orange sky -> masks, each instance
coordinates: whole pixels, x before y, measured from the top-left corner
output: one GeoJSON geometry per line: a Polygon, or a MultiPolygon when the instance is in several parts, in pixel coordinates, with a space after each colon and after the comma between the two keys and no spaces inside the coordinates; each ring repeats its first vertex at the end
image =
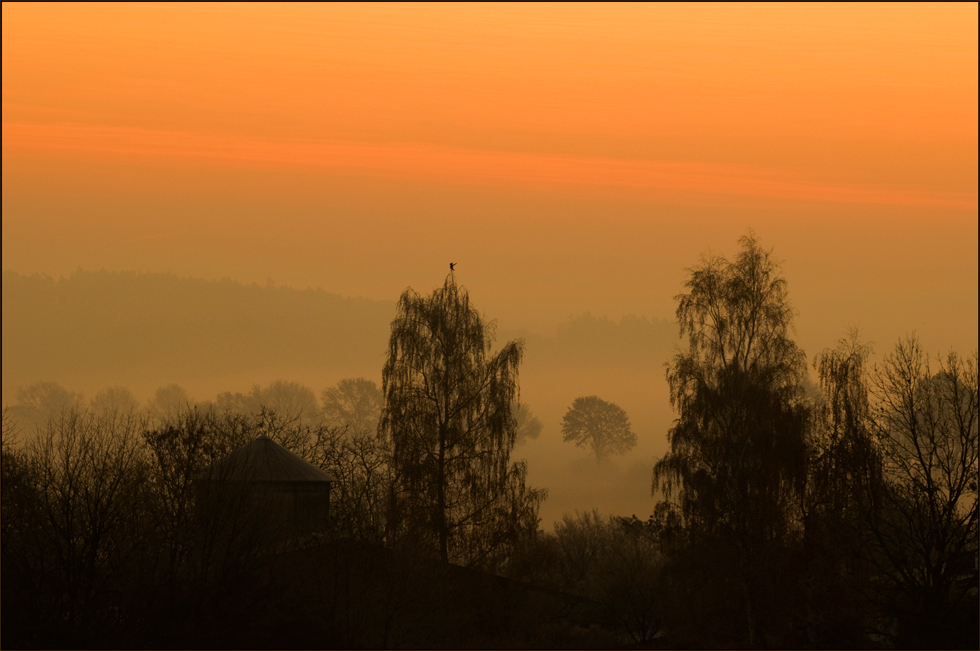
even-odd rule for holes
{"type": "Polygon", "coordinates": [[[811,354],[855,323],[890,346],[894,337],[916,328],[934,348],[977,346],[977,5],[65,5],[3,4],[3,268],[64,274],[78,267],[149,270],[323,287],[344,294],[394,299],[407,284],[424,291],[439,283],[452,259],[477,303],[504,326],[546,330],[574,312],[670,318],[683,273],[707,248],[728,253],[749,226],[782,258],[799,309],[802,342],[811,354]]]}

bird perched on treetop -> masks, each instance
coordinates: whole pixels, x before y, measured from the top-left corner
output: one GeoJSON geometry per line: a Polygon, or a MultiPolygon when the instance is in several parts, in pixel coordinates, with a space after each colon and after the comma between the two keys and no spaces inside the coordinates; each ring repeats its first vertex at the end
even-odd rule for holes
{"type": "Polygon", "coordinates": [[[454,271],[454,267],[456,263],[452,262],[450,264],[450,270],[453,271],[454,271]]]}

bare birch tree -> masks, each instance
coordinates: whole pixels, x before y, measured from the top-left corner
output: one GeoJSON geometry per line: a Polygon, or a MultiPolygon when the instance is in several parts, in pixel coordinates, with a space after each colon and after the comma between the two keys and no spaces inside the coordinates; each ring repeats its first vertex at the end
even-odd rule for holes
{"type": "Polygon", "coordinates": [[[939,360],[939,370],[934,373],[915,336],[902,340],[872,375],[872,390],[877,403],[875,432],[883,453],[886,488],[870,525],[884,560],[882,567],[907,604],[897,614],[910,644],[952,643],[944,638],[952,616],[969,592],[977,587],[976,561],[978,532],[978,376],[977,352],[965,360],[954,352],[939,360]]]}

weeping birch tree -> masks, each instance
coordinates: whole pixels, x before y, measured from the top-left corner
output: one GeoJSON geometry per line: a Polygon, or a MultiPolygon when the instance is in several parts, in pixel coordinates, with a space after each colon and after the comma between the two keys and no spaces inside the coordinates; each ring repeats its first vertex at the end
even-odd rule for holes
{"type": "MultiPolygon", "coordinates": [[[[681,516],[691,536],[712,548],[733,554],[734,582],[740,585],[747,642],[753,647],[766,627],[760,616],[766,576],[766,553],[783,541],[793,524],[793,508],[804,470],[804,436],[807,417],[800,383],[807,365],[804,354],[789,337],[794,312],[787,297],[786,283],[774,258],[750,235],[740,239],[741,251],[733,261],[713,255],[691,270],[683,294],[678,295],[676,314],[682,337],[686,335],[689,343],[666,367],[671,403],[679,415],[668,434],[670,449],[654,466],[653,486],[681,516]]],[[[779,600],[773,597],[764,600],[774,605],[779,600]]]]}
{"type": "Polygon", "coordinates": [[[395,476],[388,529],[435,549],[442,560],[468,565],[488,565],[521,536],[536,531],[538,507],[545,493],[525,486],[526,464],[522,461],[511,464],[510,457],[516,438],[516,422],[511,409],[519,394],[518,370],[525,349],[522,339],[510,342],[493,354],[494,323],[485,321],[471,305],[466,289],[458,286],[451,272],[442,287],[425,297],[408,288],[399,299],[383,373],[384,406],[378,432],[391,442],[395,476]]]}

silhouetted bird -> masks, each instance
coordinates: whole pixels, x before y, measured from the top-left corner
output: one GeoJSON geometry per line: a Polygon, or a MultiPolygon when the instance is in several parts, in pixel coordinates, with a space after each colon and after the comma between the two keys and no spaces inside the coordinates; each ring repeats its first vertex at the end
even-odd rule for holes
{"type": "Polygon", "coordinates": [[[452,263],[451,261],[450,266],[450,270],[453,271],[456,263],[452,263]]]}

